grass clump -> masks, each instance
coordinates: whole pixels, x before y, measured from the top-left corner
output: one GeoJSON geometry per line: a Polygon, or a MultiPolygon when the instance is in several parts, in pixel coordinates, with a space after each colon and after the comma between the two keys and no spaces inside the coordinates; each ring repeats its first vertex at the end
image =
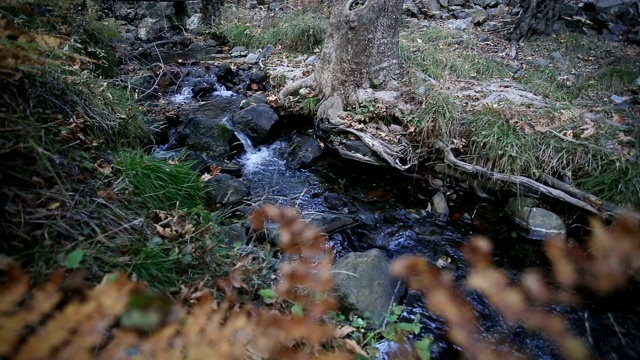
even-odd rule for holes
{"type": "Polygon", "coordinates": [[[465,120],[466,143],[463,158],[467,161],[494,171],[538,179],[544,174],[555,176],[563,174],[573,177],[580,188],[604,199],[627,205],[640,206],[640,167],[637,161],[604,144],[612,137],[606,128],[584,137],[580,136],[588,131],[577,119],[558,109],[552,111],[532,112],[527,115],[511,112],[505,108],[485,107],[465,120]]]}
{"type": "Polygon", "coordinates": [[[328,26],[326,18],[310,12],[285,13],[277,17],[271,18],[264,26],[251,25],[251,21],[245,17],[239,16],[230,21],[223,22],[216,28],[229,42],[230,46],[245,46],[249,48],[262,48],[268,45],[281,45],[285,50],[306,53],[311,52],[322,46],[328,26]]]}
{"type": "Polygon", "coordinates": [[[426,97],[417,112],[409,115],[405,118],[405,122],[408,122],[417,128],[419,132],[419,136],[422,146],[437,147],[437,143],[441,141],[449,145],[453,140],[458,138],[460,134],[461,124],[461,110],[459,105],[450,95],[440,91],[431,91],[426,97]]]}
{"type": "Polygon", "coordinates": [[[457,39],[448,31],[441,29],[434,29],[418,33],[412,32],[406,32],[401,35],[401,41],[400,50],[403,61],[411,68],[427,75],[435,80],[466,79],[486,80],[507,77],[508,73],[504,67],[477,53],[473,46],[457,39]]]}
{"type": "Polygon", "coordinates": [[[173,164],[146,155],[140,150],[127,150],[118,153],[115,165],[122,170],[122,176],[126,183],[133,193],[133,196],[143,202],[148,208],[164,210],[169,209],[191,209],[204,205],[205,190],[198,174],[191,169],[189,162],[180,162],[173,164]]]}

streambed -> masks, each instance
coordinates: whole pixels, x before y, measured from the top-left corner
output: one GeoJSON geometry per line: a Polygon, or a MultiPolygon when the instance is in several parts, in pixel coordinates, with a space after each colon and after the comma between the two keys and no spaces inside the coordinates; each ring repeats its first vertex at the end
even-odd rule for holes
{"type": "MultiPolygon", "coordinates": [[[[298,117],[292,120],[297,125],[283,131],[272,141],[257,147],[241,132],[226,123],[236,136],[229,159],[241,170],[236,174],[248,187],[251,194],[246,202],[251,204],[270,203],[282,206],[295,206],[305,214],[319,214],[349,221],[342,221],[329,231],[330,244],[334,247],[336,259],[352,252],[361,252],[373,248],[381,249],[389,259],[408,254],[419,254],[433,263],[446,259],[446,269],[452,271],[456,283],[463,284],[468,268],[462,257],[461,248],[472,234],[484,234],[495,241],[494,261],[516,279],[522,270],[529,267],[539,267],[548,270],[548,264],[541,248],[542,242],[529,240],[522,236],[503,210],[510,194],[496,194],[496,200],[489,202],[477,196],[465,185],[442,173],[414,174],[401,173],[389,167],[369,165],[342,158],[338,153],[327,148],[311,167],[300,169],[289,168],[287,161],[293,135],[319,135],[310,118],[298,117]],[[451,213],[447,221],[439,221],[430,210],[429,199],[439,191],[446,193],[451,213]]],[[[553,307],[550,311],[567,316],[572,331],[588,339],[599,357],[616,359],[637,358],[640,354],[640,339],[635,335],[639,329],[633,305],[594,300],[579,308],[553,307]]],[[[506,323],[483,297],[474,292],[466,292],[466,298],[476,311],[478,326],[486,338],[497,344],[514,343],[518,352],[514,357],[525,356],[536,359],[559,359],[557,349],[541,335],[527,331],[523,327],[506,323]]],[[[418,293],[410,291],[404,300],[403,318],[411,322],[419,314],[422,335],[433,338],[432,358],[458,358],[462,355],[444,336],[446,329],[442,319],[424,309],[423,300],[418,293]]],[[[175,88],[164,100],[184,113],[198,103],[228,98],[240,103],[244,96],[233,92],[216,82],[212,86],[213,92],[195,99],[192,89],[198,78],[175,88]]],[[[181,146],[176,129],[170,129],[168,142],[158,147],[159,152],[175,150],[181,146]]],[[[570,230],[570,234],[579,235],[583,232],[576,226],[577,231],[570,230]]],[[[393,344],[384,343],[379,346],[383,351],[393,344]]]]}

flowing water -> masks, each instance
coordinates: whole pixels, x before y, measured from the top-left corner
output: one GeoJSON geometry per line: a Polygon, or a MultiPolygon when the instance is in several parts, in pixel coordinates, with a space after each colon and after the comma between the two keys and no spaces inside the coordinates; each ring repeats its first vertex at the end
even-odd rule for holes
{"type": "MultiPolygon", "coordinates": [[[[494,239],[496,263],[506,268],[515,279],[523,268],[534,266],[548,267],[541,249],[541,242],[534,242],[517,235],[506,216],[498,210],[503,204],[488,203],[472,194],[462,185],[449,184],[453,191],[451,210],[457,216],[446,223],[436,220],[428,209],[428,201],[435,193],[424,180],[386,168],[351,162],[327,151],[311,170],[295,170],[287,167],[286,158],[290,146],[287,137],[267,145],[256,147],[226,119],[225,124],[234,131],[245,150],[233,160],[242,166],[242,179],[252,191],[251,203],[271,203],[283,206],[295,206],[305,213],[319,213],[343,216],[355,220],[355,225],[339,229],[329,234],[331,243],[338,258],[350,252],[378,248],[384,251],[390,259],[407,254],[419,254],[434,263],[446,258],[457,283],[462,284],[468,271],[460,250],[470,234],[483,228],[490,229],[484,233],[494,239]]],[[[615,359],[635,358],[638,353],[639,342],[631,331],[639,327],[622,311],[600,305],[584,307],[578,310],[559,307],[552,308],[553,313],[567,315],[573,331],[598,345],[598,356],[615,359]]],[[[558,351],[542,336],[506,323],[483,297],[473,292],[466,292],[466,297],[477,313],[478,325],[485,337],[497,344],[515,344],[518,353],[514,353],[514,358],[525,354],[534,359],[559,359],[558,351]]],[[[443,320],[425,310],[423,300],[419,294],[409,291],[402,317],[410,321],[419,315],[422,335],[433,338],[432,353],[433,358],[460,358],[460,352],[443,337],[446,330],[443,320]]],[[[188,89],[170,97],[175,104],[180,105],[193,101],[188,89]]],[[[383,343],[379,347],[383,351],[395,344],[383,343]]],[[[222,91],[213,96],[229,96],[222,91]]]]}

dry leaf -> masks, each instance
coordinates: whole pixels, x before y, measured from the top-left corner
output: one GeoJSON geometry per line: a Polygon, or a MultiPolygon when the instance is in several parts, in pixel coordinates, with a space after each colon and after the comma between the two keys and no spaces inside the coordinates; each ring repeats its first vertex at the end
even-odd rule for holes
{"type": "Polygon", "coordinates": [[[337,341],[344,345],[347,349],[353,352],[364,356],[368,356],[366,352],[353,340],[349,339],[340,339],[337,341]]]}
{"type": "Polygon", "coordinates": [[[584,138],[588,137],[596,133],[596,127],[595,123],[590,120],[586,119],[587,124],[579,128],[581,130],[585,130],[581,137],[584,138]]]}
{"type": "Polygon", "coordinates": [[[47,207],[48,210],[54,210],[58,208],[61,204],[62,203],[55,201],[57,202],[54,202],[50,203],[47,207]]]}
{"type": "Polygon", "coordinates": [[[112,170],[112,165],[107,161],[103,159],[99,159],[94,165],[94,169],[95,169],[99,172],[105,175],[107,175],[111,173],[113,169],[112,170]]]}
{"type": "Polygon", "coordinates": [[[336,329],[334,333],[335,339],[339,339],[343,338],[352,332],[357,330],[353,327],[348,325],[344,325],[346,326],[341,326],[336,329]]]}
{"type": "Polygon", "coordinates": [[[113,201],[116,199],[116,195],[114,191],[111,189],[102,189],[104,190],[99,190],[97,193],[100,198],[103,198],[109,201],[113,201]]]}

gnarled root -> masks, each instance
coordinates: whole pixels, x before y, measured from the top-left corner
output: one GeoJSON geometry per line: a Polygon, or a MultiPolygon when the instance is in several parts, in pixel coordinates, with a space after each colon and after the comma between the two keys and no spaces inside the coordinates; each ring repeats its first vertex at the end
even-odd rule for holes
{"type": "Polygon", "coordinates": [[[286,97],[296,94],[303,88],[315,88],[316,86],[315,74],[311,74],[310,76],[299,79],[291,83],[286,85],[278,94],[278,100],[280,104],[284,104],[286,97]]]}

